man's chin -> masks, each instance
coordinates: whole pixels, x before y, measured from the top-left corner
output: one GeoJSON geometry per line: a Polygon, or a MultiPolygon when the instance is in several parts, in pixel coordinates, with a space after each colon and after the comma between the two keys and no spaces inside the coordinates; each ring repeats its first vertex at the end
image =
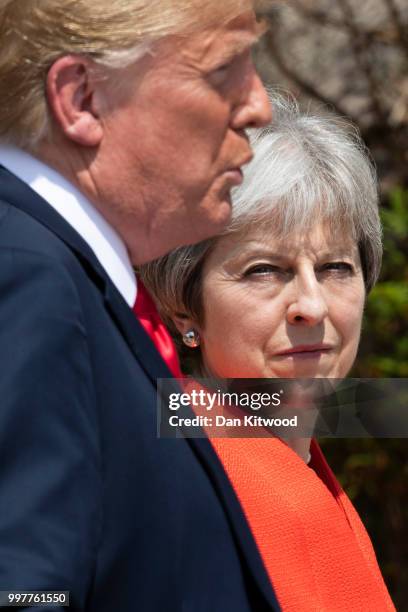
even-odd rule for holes
{"type": "Polygon", "coordinates": [[[196,242],[216,236],[226,229],[231,220],[232,210],[232,202],[229,190],[226,194],[211,206],[207,211],[206,219],[199,225],[197,227],[197,234],[204,234],[196,242]]]}

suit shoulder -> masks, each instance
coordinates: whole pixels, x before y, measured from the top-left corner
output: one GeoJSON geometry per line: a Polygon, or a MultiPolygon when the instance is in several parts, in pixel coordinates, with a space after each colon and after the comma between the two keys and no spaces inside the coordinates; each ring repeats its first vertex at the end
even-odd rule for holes
{"type": "Polygon", "coordinates": [[[53,232],[44,225],[23,211],[3,202],[0,202],[0,249],[22,251],[34,253],[48,257],[60,261],[68,260],[74,257],[73,253],[65,243],[53,232]]]}
{"type": "Polygon", "coordinates": [[[0,214],[0,285],[2,289],[3,301],[15,301],[17,296],[25,296],[19,303],[33,304],[33,300],[42,304],[43,313],[55,310],[65,311],[70,309],[75,311],[77,320],[82,320],[83,292],[84,287],[89,292],[90,284],[86,273],[78,258],[68,245],[49,229],[31,216],[11,205],[7,206],[1,203],[0,214]]]}

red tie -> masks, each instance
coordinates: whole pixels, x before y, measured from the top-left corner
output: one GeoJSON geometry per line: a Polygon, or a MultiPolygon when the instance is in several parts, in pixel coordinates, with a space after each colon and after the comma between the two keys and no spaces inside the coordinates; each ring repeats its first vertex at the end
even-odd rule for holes
{"type": "Polygon", "coordinates": [[[180,367],[175,346],[171,337],[167,329],[161,319],[154,303],[140,279],[137,279],[137,297],[133,310],[139,321],[155,345],[174,377],[179,378],[183,377],[180,367]]]}

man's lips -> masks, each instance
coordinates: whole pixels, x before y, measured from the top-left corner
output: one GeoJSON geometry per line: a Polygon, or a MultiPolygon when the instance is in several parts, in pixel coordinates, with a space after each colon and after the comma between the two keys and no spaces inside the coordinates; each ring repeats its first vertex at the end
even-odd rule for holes
{"type": "Polygon", "coordinates": [[[232,183],[238,185],[242,184],[243,180],[243,176],[242,167],[250,162],[253,158],[253,153],[249,152],[246,156],[241,159],[239,163],[234,166],[232,166],[223,173],[230,179],[232,183]]]}
{"type": "Polygon", "coordinates": [[[228,180],[228,181],[234,185],[241,185],[243,181],[243,175],[242,170],[238,167],[239,168],[234,168],[227,170],[224,174],[224,175],[228,180]]]}
{"type": "Polygon", "coordinates": [[[304,344],[288,348],[274,353],[275,356],[281,357],[304,358],[316,358],[328,353],[329,353],[333,350],[333,346],[328,344],[304,344]]]}

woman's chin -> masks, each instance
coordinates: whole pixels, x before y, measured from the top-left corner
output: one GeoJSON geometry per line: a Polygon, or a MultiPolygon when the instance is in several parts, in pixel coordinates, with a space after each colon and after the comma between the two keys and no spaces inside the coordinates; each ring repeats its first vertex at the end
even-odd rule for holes
{"type": "MultiPolygon", "coordinates": [[[[336,368],[323,364],[310,362],[308,363],[299,363],[289,364],[285,367],[271,367],[267,375],[268,378],[330,378],[336,377],[336,368]]],[[[262,377],[266,377],[264,373],[262,377]]]]}

